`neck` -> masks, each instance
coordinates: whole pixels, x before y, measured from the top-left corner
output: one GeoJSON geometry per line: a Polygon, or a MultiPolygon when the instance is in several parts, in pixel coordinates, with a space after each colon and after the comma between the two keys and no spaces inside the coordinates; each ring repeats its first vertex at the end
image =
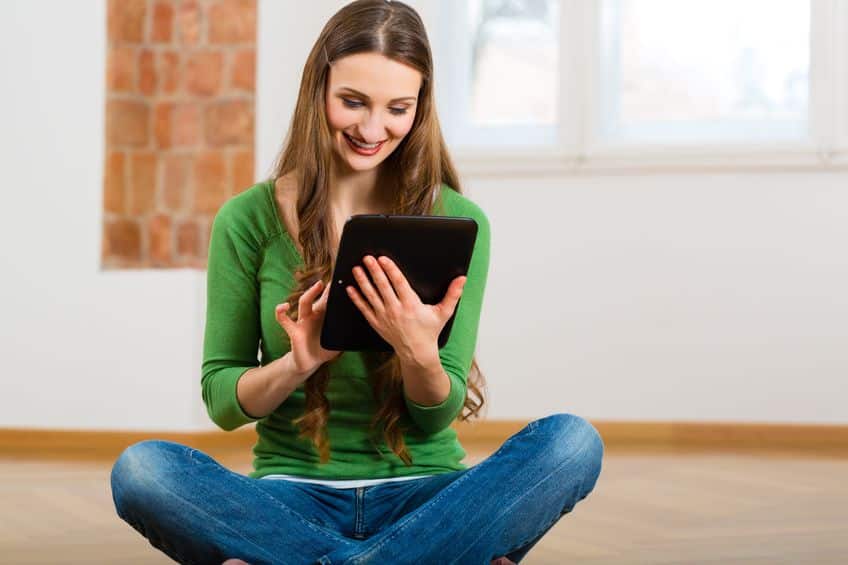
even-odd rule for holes
{"type": "Polygon", "coordinates": [[[339,167],[335,167],[331,174],[329,189],[330,208],[343,217],[357,214],[376,213],[384,209],[388,200],[385,190],[387,185],[381,172],[384,168],[380,166],[366,171],[354,171],[350,169],[340,171],[339,167]]]}

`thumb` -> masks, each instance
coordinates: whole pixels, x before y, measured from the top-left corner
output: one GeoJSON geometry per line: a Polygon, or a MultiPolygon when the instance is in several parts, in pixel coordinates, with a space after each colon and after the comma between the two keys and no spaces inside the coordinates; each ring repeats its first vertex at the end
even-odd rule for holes
{"type": "Polygon", "coordinates": [[[453,313],[462,294],[467,277],[465,276],[460,276],[453,280],[445,296],[438,305],[440,311],[445,319],[449,318],[453,313]]]}

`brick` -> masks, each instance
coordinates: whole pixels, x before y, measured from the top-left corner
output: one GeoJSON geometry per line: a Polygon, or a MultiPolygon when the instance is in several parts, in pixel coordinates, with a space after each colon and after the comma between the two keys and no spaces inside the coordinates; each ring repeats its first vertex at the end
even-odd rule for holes
{"type": "Polygon", "coordinates": [[[173,246],[172,241],[172,222],[170,217],[166,214],[155,214],[150,219],[147,226],[150,239],[149,258],[154,266],[166,266],[170,264],[172,259],[173,246]]]}
{"type": "Polygon", "coordinates": [[[152,41],[158,43],[170,43],[173,35],[174,21],[174,8],[170,2],[156,2],[153,8],[153,12],[151,36],[152,41]]]}
{"type": "Polygon", "coordinates": [[[186,89],[188,93],[200,96],[209,96],[219,92],[221,85],[223,65],[223,54],[216,50],[194,52],[188,56],[186,68],[186,89]]]}
{"type": "Polygon", "coordinates": [[[192,161],[192,157],[188,155],[163,155],[163,172],[162,195],[162,202],[165,209],[174,212],[180,212],[187,211],[186,205],[189,188],[189,178],[192,161]]]}
{"type": "Polygon", "coordinates": [[[197,104],[191,103],[186,103],[175,106],[172,118],[172,142],[174,146],[183,147],[192,147],[199,144],[201,135],[201,116],[200,109],[197,104]]]}
{"type": "Polygon", "coordinates": [[[135,62],[136,54],[136,48],[124,46],[113,47],[108,48],[107,65],[107,89],[111,92],[132,92],[135,87],[136,66],[135,62]]]}
{"type": "Polygon", "coordinates": [[[169,102],[160,102],[155,105],[153,110],[154,114],[153,123],[155,146],[160,149],[167,149],[171,147],[172,141],[172,127],[174,104],[169,102]]]}
{"type": "Polygon", "coordinates": [[[253,145],[254,127],[254,107],[252,103],[238,100],[220,102],[208,105],[204,115],[204,137],[208,145],[213,146],[236,145],[253,145]]]}
{"type": "Polygon", "coordinates": [[[129,181],[130,193],[130,214],[143,214],[153,211],[155,202],[156,185],[157,153],[150,151],[135,151],[130,157],[129,181]]]}
{"type": "Polygon", "coordinates": [[[251,92],[255,92],[255,49],[251,48],[238,51],[234,57],[230,82],[232,88],[251,92]]]}
{"type": "Polygon", "coordinates": [[[254,43],[256,36],[256,0],[221,0],[211,5],[209,10],[208,21],[208,43],[215,44],[254,43]]]}
{"type": "Polygon", "coordinates": [[[127,219],[120,219],[114,221],[105,223],[103,235],[103,257],[108,258],[115,257],[133,260],[139,260],[141,256],[141,232],[138,224],[135,220],[127,219]]]}
{"type": "Polygon", "coordinates": [[[177,31],[177,39],[180,44],[185,45],[197,45],[200,41],[201,19],[201,9],[197,0],[184,0],[178,7],[176,23],[177,31]]]}
{"type": "Polygon", "coordinates": [[[160,86],[160,92],[166,94],[171,94],[176,93],[179,89],[181,76],[180,65],[180,54],[175,51],[165,51],[158,54],[158,83],[160,86]]]}
{"type": "Polygon", "coordinates": [[[251,149],[247,151],[234,151],[231,156],[232,183],[231,194],[237,194],[251,187],[254,183],[254,153],[251,149]]]}
{"type": "Polygon", "coordinates": [[[150,112],[146,103],[126,100],[107,100],[106,119],[107,143],[113,148],[120,145],[135,146],[143,146],[148,143],[149,117],[150,112]]]}
{"type": "Polygon", "coordinates": [[[206,151],[197,156],[194,163],[194,211],[211,214],[217,211],[226,199],[228,187],[225,160],[222,151],[206,151]]]}
{"type": "Polygon", "coordinates": [[[139,69],[138,77],[139,83],[139,92],[145,95],[151,95],[155,92],[157,80],[154,62],[154,53],[149,49],[144,49],[140,52],[138,65],[139,69]]]}
{"type": "Polygon", "coordinates": [[[156,146],[161,149],[165,149],[173,147],[194,147],[200,142],[200,110],[197,105],[192,103],[176,104],[168,102],[161,102],[154,108],[154,130],[156,146]]]}
{"type": "Polygon", "coordinates": [[[179,223],[176,229],[176,242],[177,254],[180,256],[191,256],[195,257],[199,254],[200,230],[197,221],[190,219],[179,223]]]}
{"type": "Polygon", "coordinates": [[[126,43],[141,43],[144,39],[144,28],[147,0],[110,0],[107,9],[107,23],[108,37],[111,42],[126,43]]]}
{"type": "Polygon", "coordinates": [[[125,173],[126,161],[124,153],[120,151],[113,151],[108,154],[106,158],[104,177],[104,208],[107,212],[118,213],[123,213],[125,210],[125,173]]]}

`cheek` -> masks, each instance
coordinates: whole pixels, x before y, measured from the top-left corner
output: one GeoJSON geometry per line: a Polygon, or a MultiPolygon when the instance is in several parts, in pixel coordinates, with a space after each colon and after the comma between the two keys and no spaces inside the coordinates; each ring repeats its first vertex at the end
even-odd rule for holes
{"type": "Polygon", "coordinates": [[[391,129],[393,136],[397,138],[401,138],[407,135],[412,128],[414,120],[414,115],[400,119],[395,123],[391,129]]]}
{"type": "Polygon", "coordinates": [[[339,105],[329,104],[326,109],[328,124],[331,129],[343,129],[349,126],[354,119],[350,110],[339,105]]]}

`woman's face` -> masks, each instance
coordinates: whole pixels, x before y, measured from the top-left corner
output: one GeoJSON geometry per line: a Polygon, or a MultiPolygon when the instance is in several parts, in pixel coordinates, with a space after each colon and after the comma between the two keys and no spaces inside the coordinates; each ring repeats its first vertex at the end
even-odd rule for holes
{"type": "Polygon", "coordinates": [[[417,98],[422,79],[421,73],[415,69],[376,53],[362,53],[343,57],[333,62],[329,71],[326,102],[327,117],[336,153],[352,170],[361,171],[374,168],[389,156],[411,129],[417,107],[417,98]],[[356,141],[367,146],[363,147],[356,146],[356,141]]]}

